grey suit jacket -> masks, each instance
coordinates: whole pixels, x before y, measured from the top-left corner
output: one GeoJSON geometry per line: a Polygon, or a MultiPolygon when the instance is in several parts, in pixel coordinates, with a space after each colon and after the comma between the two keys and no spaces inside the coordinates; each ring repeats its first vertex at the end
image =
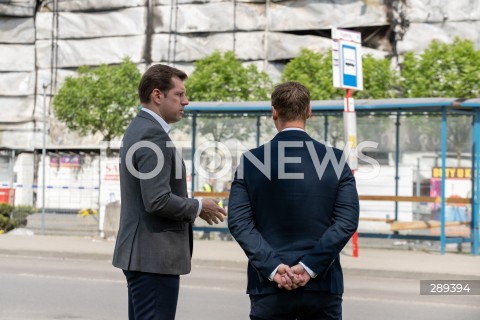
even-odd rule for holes
{"type": "Polygon", "coordinates": [[[185,167],[183,162],[173,146],[169,144],[171,140],[160,124],[149,114],[141,111],[132,121],[125,132],[120,153],[121,216],[120,223],[113,259],[113,265],[124,270],[138,271],[154,273],[178,275],[190,273],[191,267],[191,256],[193,248],[192,224],[196,217],[199,204],[197,200],[188,199],[185,167]],[[142,177],[137,173],[147,174],[154,172],[157,165],[161,166],[161,172],[146,178],[142,177]]]}

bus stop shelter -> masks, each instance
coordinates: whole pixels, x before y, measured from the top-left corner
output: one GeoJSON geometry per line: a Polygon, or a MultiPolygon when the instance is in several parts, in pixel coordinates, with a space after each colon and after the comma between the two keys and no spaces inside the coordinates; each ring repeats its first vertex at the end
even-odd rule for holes
{"type": "MultiPolygon", "coordinates": [[[[440,204],[440,236],[422,235],[405,235],[394,232],[388,234],[382,233],[359,233],[360,237],[370,237],[394,239],[408,239],[440,241],[440,248],[441,254],[445,253],[446,243],[470,243],[472,255],[479,255],[479,222],[480,188],[480,99],[432,98],[417,98],[409,99],[355,100],[355,110],[358,115],[364,114],[387,113],[396,117],[395,152],[395,194],[391,196],[360,195],[360,200],[381,201],[395,202],[395,222],[398,218],[398,203],[403,201],[412,202],[434,202],[440,204]],[[398,192],[399,170],[400,135],[401,115],[418,115],[437,114],[441,116],[441,129],[439,134],[441,141],[441,197],[401,197],[398,192]],[[445,188],[447,152],[447,123],[450,115],[461,115],[471,117],[472,121],[471,132],[471,168],[472,172],[471,183],[472,195],[470,199],[463,199],[447,198],[445,194],[445,188]],[[447,203],[470,203],[472,210],[470,229],[470,235],[466,237],[446,237],[445,207],[447,203]]],[[[259,146],[261,127],[260,117],[271,114],[271,105],[269,101],[261,102],[202,102],[192,103],[185,108],[192,119],[192,192],[195,185],[195,168],[193,158],[195,152],[197,137],[197,121],[199,117],[205,116],[226,117],[245,116],[256,117],[256,141],[259,146]]],[[[342,114],[344,109],[343,100],[332,100],[328,101],[311,101],[313,115],[324,115],[324,121],[325,137],[327,137],[329,128],[328,115],[342,114]]],[[[212,196],[199,192],[193,192],[193,196],[212,196]]]]}

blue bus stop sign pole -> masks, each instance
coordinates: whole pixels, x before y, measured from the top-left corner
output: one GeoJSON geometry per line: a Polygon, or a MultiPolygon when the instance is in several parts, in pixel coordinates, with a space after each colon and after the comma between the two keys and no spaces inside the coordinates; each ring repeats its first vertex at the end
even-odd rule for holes
{"type": "Polygon", "coordinates": [[[441,137],[441,153],[442,165],[441,188],[441,216],[440,214],[441,224],[440,244],[441,246],[441,255],[445,254],[446,241],[445,228],[445,207],[446,203],[445,198],[445,189],[446,167],[446,160],[447,138],[447,112],[446,107],[442,107],[441,137]]]}
{"type": "Polygon", "coordinates": [[[476,256],[480,255],[479,254],[479,225],[480,203],[480,109],[476,108],[478,109],[474,109],[473,117],[472,138],[472,199],[471,230],[471,253],[476,256]]]}

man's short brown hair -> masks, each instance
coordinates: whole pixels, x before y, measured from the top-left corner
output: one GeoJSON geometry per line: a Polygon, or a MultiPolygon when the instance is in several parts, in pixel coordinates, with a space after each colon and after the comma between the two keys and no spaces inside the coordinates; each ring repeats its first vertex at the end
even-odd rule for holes
{"type": "Polygon", "coordinates": [[[138,92],[141,103],[150,103],[150,96],[151,92],[155,89],[159,89],[164,95],[167,95],[169,90],[173,88],[172,78],[177,76],[180,80],[184,81],[188,78],[184,71],[165,65],[159,64],[155,64],[148,68],[148,69],[143,75],[140,81],[138,88],[138,92]]]}
{"type": "Polygon", "coordinates": [[[286,82],[276,86],[271,96],[271,102],[273,107],[277,110],[280,120],[285,121],[301,120],[306,121],[310,107],[310,91],[304,86],[297,82],[286,82]]]}

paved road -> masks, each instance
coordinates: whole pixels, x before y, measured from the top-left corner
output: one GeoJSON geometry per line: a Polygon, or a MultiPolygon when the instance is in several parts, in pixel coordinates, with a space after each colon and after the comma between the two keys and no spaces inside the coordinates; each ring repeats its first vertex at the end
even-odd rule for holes
{"type": "MultiPolygon", "coordinates": [[[[0,319],[17,320],[63,319],[94,320],[126,319],[126,288],[122,274],[111,266],[108,260],[82,260],[50,258],[41,258],[0,255],[0,319]]],[[[480,318],[480,296],[419,296],[418,280],[408,279],[391,279],[383,277],[348,275],[346,278],[347,292],[344,297],[344,319],[351,320],[402,319],[471,320],[480,318]]],[[[246,279],[244,270],[236,268],[219,268],[211,264],[194,265],[192,274],[183,278],[177,319],[182,320],[202,319],[217,320],[241,320],[248,319],[248,298],[244,291],[246,279]]]]}

